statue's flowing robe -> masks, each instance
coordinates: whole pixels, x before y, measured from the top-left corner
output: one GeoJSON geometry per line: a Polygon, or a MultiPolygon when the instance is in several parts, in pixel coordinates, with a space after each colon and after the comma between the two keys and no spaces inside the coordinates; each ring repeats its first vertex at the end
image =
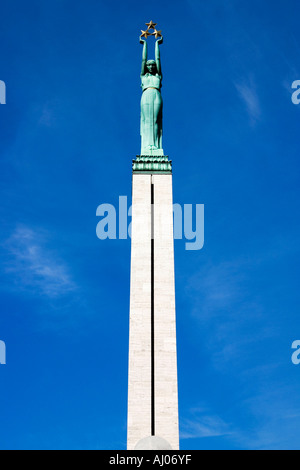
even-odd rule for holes
{"type": "Polygon", "coordinates": [[[160,91],[161,83],[161,77],[157,75],[146,74],[141,76],[143,91],[141,101],[141,148],[142,146],[141,154],[145,154],[146,151],[152,149],[162,149],[162,99],[160,91]]]}

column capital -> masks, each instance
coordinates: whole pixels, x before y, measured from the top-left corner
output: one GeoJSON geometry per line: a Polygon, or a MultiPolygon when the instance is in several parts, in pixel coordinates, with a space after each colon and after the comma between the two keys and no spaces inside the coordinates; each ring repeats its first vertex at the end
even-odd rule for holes
{"type": "Polygon", "coordinates": [[[134,174],[138,173],[149,174],[154,174],[152,173],[161,174],[172,174],[172,161],[168,159],[168,156],[139,155],[137,155],[135,160],[133,160],[132,165],[132,169],[134,174]]]}

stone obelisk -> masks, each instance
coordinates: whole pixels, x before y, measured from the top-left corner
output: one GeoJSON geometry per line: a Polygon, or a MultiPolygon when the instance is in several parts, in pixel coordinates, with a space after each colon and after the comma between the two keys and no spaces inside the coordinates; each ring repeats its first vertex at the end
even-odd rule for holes
{"type": "Polygon", "coordinates": [[[132,224],[130,310],[128,405],[128,422],[127,449],[179,449],[176,334],[175,302],[173,221],[172,178],[172,163],[164,153],[162,147],[162,100],[160,91],[162,78],[159,46],[163,42],[161,31],[157,31],[154,24],[151,20],[146,31],[142,31],[140,41],[143,45],[141,81],[143,90],[141,102],[141,153],[133,162],[132,191],[132,224]],[[147,60],[147,44],[146,40],[148,36],[155,36],[155,60],[147,60]]]}

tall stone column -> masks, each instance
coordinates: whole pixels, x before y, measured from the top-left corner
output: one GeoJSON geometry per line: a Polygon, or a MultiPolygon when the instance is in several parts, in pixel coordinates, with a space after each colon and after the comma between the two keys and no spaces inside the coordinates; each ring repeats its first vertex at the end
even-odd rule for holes
{"type": "Polygon", "coordinates": [[[138,156],[133,163],[132,198],[132,240],[131,263],[130,320],[129,355],[128,412],[128,424],[127,449],[179,449],[177,377],[176,329],[175,304],[174,265],[173,216],[172,183],[172,171],[171,163],[166,156],[138,156]]]}
{"type": "Polygon", "coordinates": [[[172,180],[172,164],[164,154],[162,146],[162,112],[163,104],[161,95],[162,73],[160,53],[160,46],[163,42],[162,32],[156,29],[156,24],[151,20],[146,31],[142,31],[139,42],[143,45],[141,75],[141,85],[142,89],[140,130],[141,138],[141,154],[133,162],[132,197],[132,240],[131,263],[130,320],[129,355],[128,412],[128,428],[127,445],[128,449],[155,449],[160,450],[179,449],[177,378],[176,329],[175,308],[173,221],[172,180]],[[155,60],[148,60],[148,51],[147,40],[148,36],[155,36],[155,60]]]}

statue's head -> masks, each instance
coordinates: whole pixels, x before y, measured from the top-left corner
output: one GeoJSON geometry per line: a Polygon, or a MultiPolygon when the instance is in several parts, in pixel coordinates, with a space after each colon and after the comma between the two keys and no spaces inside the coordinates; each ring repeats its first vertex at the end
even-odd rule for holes
{"type": "Polygon", "coordinates": [[[146,66],[149,73],[155,75],[157,71],[156,62],[155,60],[149,60],[146,62],[146,66]]]}

